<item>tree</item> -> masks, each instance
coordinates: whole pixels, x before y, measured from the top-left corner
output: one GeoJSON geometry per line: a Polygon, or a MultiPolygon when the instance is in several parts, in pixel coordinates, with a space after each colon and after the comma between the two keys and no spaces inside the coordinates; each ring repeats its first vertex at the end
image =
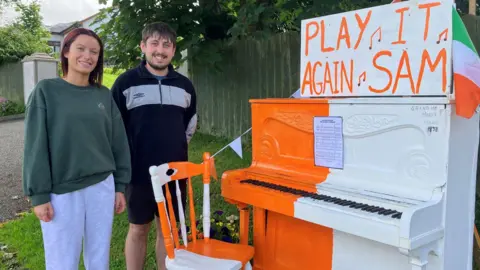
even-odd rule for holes
{"type": "MultiPolygon", "coordinates": [[[[101,27],[98,34],[109,44],[106,50],[107,58],[119,68],[129,68],[136,64],[140,56],[140,47],[141,31],[145,24],[155,21],[162,21],[168,23],[176,30],[178,37],[178,52],[188,49],[188,58],[201,63],[207,68],[215,67],[230,45],[240,40],[251,39],[255,40],[268,38],[273,34],[290,31],[300,31],[301,20],[308,18],[332,14],[391,3],[393,0],[200,0],[196,1],[186,0],[171,0],[167,1],[153,0],[135,0],[127,1],[113,0],[112,7],[105,9],[97,19],[104,19],[108,14],[112,19],[101,27]]],[[[186,60],[178,53],[173,62],[177,65],[186,60]]],[[[468,0],[456,0],[463,5],[465,1],[468,7],[468,0]]],[[[98,0],[102,4],[106,4],[106,0],[98,0]]]]}
{"type": "MultiPolygon", "coordinates": [[[[455,0],[456,5],[457,9],[461,16],[464,15],[468,14],[469,8],[469,0],[455,0]]],[[[476,12],[476,14],[480,14],[480,7],[477,3],[476,12]]]]}
{"type": "Polygon", "coordinates": [[[0,10],[5,7],[11,5],[13,3],[17,2],[17,0],[0,0],[0,10]]]}
{"type": "Polygon", "coordinates": [[[0,27],[0,64],[7,62],[13,62],[21,60],[22,58],[35,52],[42,52],[49,53],[51,50],[47,43],[47,40],[50,34],[45,28],[42,23],[42,18],[40,15],[40,6],[36,1],[28,4],[15,3],[17,12],[20,14],[16,21],[5,27],[0,27]]]}

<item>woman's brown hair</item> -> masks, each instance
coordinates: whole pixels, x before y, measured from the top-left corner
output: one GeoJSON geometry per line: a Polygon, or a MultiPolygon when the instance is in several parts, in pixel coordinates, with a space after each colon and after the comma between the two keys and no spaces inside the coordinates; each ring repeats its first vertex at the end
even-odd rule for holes
{"type": "Polygon", "coordinates": [[[98,59],[97,64],[93,71],[89,75],[89,85],[95,85],[99,87],[102,85],[103,73],[103,65],[104,49],[103,44],[101,40],[98,35],[91,30],[84,28],[76,28],[67,34],[64,39],[61,52],[61,62],[63,74],[66,75],[68,72],[68,59],[64,56],[69,50],[71,45],[76,39],[80,35],[87,35],[92,37],[96,39],[100,46],[100,50],[98,59]]]}

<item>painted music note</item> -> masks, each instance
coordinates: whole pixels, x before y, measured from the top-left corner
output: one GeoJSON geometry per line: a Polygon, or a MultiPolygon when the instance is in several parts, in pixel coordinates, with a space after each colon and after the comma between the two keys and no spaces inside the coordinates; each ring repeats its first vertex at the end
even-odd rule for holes
{"type": "Polygon", "coordinates": [[[437,44],[439,44],[442,38],[443,35],[444,37],[444,39],[442,40],[447,41],[448,33],[448,28],[446,29],[439,34],[439,38],[438,39],[437,44]]]}
{"type": "Polygon", "coordinates": [[[377,32],[379,33],[379,37],[378,42],[380,42],[382,38],[382,32],[381,27],[378,27],[376,31],[371,35],[370,40],[370,45],[369,49],[372,49],[373,39],[373,38],[377,32]]]}
{"type": "Polygon", "coordinates": [[[358,79],[358,86],[362,85],[361,84],[361,81],[364,81],[365,83],[366,77],[366,71],[362,72],[364,73],[361,73],[358,79]]]}

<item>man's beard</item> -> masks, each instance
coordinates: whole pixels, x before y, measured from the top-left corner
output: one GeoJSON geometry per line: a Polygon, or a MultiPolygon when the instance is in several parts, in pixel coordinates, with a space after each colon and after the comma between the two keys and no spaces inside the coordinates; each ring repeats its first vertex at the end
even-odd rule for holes
{"type": "MultiPolygon", "coordinates": [[[[166,69],[167,69],[169,64],[163,65],[158,65],[151,62],[153,61],[150,61],[147,57],[146,60],[150,67],[151,67],[156,70],[161,71],[165,70],[166,69]]],[[[155,55],[153,55],[152,58],[157,56],[155,55]]]]}

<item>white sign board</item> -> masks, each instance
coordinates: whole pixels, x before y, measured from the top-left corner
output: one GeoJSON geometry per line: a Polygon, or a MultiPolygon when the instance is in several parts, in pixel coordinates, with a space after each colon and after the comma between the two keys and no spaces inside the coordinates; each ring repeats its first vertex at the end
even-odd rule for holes
{"type": "Polygon", "coordinates": [[[402,2],[327,16],[303,20],[301,26],[301,57],[300,88],[302,97],[365,96],[447,96],[451,90],[451,72],[452,16],[453,0],[402,2]]]}

